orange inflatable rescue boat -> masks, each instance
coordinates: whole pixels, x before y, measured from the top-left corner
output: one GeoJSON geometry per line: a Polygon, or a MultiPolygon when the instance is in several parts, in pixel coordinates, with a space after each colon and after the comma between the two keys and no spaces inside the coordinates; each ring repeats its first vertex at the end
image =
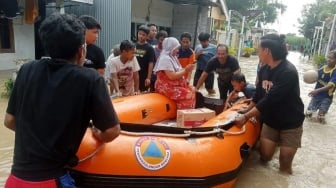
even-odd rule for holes
{"type": "Polygon", "coordinates": [[[177,110],[175,102],[160,94],[151,93],[141,95],[119,98],[112,101],[121,123],[121,134],[113,142],[102,144],[93,138],[90,128],[86,132],[78,152],[79,163],[75,168],[71,169],[71,173],[75,180],[78,187],[131,187],[156,187],[180,188],[197,187],[233,187],[239,172],[251,149],[257,141],[260,131],[260,122],[252,118],[241,128],[232,124],[238,109],[247,104],[238,104],[196,127],[183,127],[173,126],[168,123],[163,125],[158,122],[176,119],[177,110]]]}

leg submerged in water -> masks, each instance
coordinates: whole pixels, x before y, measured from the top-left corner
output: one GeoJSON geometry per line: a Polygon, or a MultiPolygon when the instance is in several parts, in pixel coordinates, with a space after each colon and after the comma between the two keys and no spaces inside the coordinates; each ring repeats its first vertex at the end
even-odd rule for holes
{"type": "Polygon", "coordinates": [[[318,114],[317,119],[318,122],[322,124],[326,124],[325,117],[325,115],[323,114],[319,115],[321,114],[318,114]]]}
{"type": "Polygon", "coordinates": [[[301,147],[301,139],[303,131],[303,129],[301,125],[300,127],[292,129],[284,130],[281,131],[280,138],[280,152],[279,157],[280,167],[280,171],[285,173],[292,174],[292,163],[295,155],[298,148],[301,147]]]}
{"type": "Polygon", "coordinates": [[[260,159],[262,162],[266,162],[271,161],[276,149],[276,143],[266,138],[262,137],[260,139],[260,150],[259,148],[260,154],[260,159]]]}
{"type": "Polygon", "coordinates": [[[282,146],[281,148],[280,146],[280,154],[279,158],[280,166],[280,171],[285,173],[292,174],[292,163],[297,150],[297,148],[289,147],[282,146]]]}

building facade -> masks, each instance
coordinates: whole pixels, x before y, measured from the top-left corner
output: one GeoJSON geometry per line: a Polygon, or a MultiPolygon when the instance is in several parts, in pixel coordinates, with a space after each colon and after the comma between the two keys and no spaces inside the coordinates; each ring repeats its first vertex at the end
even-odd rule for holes
{"type": "MultiPolygon", "coordinates": [[[[197,42],[197,37],[200,32],[206,32],[211,33],[213,39],[219,40],[217,31],[223,29],[227,12],[225,2],[222,0],[123,0],[22,0],[17,0],[15,8],[17,14],[10,18],[2,15],[0,9],[0,34],[2,47],[0,45],[0,70],[15,69],[16,63],[34,59],[38,59],[45,55],[38,36],[38,28],[45,17],[54,12],[67,13],[74,14],[79,16],[85,14],[93,16],[99,21],[102,27],[97,44],[104,52],[107,59],[113,46],[123,40],[136,38],[136,32],[138,27],[142,24],[154,23],[159,26],[159,30],[163,29],[167,31],[169,35],[178,38],[182,32],[190,32],[194,38],[192,42],[193,47],[197,42]]],[[[15,2],[12,0],[1,0],[1,3],[15,2]]]]}

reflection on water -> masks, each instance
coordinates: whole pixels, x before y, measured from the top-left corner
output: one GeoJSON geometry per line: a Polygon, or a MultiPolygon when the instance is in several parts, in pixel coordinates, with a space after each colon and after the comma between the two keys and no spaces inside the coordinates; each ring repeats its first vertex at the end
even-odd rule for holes
{"type": "MultiPolygon", "coordinates": [[[[311,187],[318,187],[327,188],[336,187],[336,150],[334,149],[336,138],[336,117],[334,116],[336,109],[335,98],[328,114],[326,117],[327,124],[323,125],[313,122],[305,120],[304,125],[304,129],[302,141],[302,147],[298,150],[293,163],[293,175],[286,175],[278,172],[279,165],[278,160],[278,153],[275,154],[274,159],[265,165],[259,162],[259,154],[254,150],[239,175],[235,188],[249,188],[253,187],[264,188],[274,187],[279,188],[288,187],[292,188],[311,187]]],[[[8,130],[2,124],[0,127],[0,187],[3,187],[10,170],[14,140],[14,136],[13,132],[8,130]]],[[[307,60],[301,57],[299,53],[291,52],[287,58],[298,68],[300,77],[301,96],[306,108],[310,100],[308,94],[313,88],[315,84],[305,84],[302,80],[302,73],[307,70],[314,68],[307,60]]],[[[240,64],[243,72],[250,83],[254,84],[258,59],[254,57],[250,58],[240,58],[240,64]]],[[[7,100],[0,98],[0,122],[3,122],[3,118],[7,104],[7,100]]]]}

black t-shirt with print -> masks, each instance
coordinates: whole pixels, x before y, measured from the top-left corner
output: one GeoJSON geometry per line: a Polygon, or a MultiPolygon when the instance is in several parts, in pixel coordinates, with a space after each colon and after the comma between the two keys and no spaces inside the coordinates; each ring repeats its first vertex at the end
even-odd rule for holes
{"type": "Polygon", "coordinates": [[[304,118],[304,106],[302,101],[300,97],[300,89],[299,82],[298,73],[294,65],[287,60],[283,60],[279,65],[273,68],[266,65],[261,67],[259,74],[259,84],[258,82],[256,93],[253,99],[254,102],[256,102],[256,107],[261,113],[264,122],[269,126],[275,129],[280,130],[291,129],[296,128],[302,125],[304,118]]]}
{"type": "Polygon", "coordinates": [[[111,102],[104,79],[95,70],[82,67],[72,64],[62,60],[42,59],[24,64],[19,71],[7,108],[7,113],[15,116],[15,143],[12,173],[16,176],[25,180],[38,181],[53,178],[64,174],[64,166],[68,165],[76,159],[75,155],[91,119],[96,127],[103,131],[118,124],[119,121],[111,102]]]}
{"type": "Polygon", "coordinates": [[[139,76],[139,87],[140,91],[146,91],[147,89],[145,86],[145,81],[147,77],[148,73],[149,62],[150,63],[154,63],[155,53],[153,47],[149,44],[148,43],[142,44],[137,43],[136,46],[136,57],[140,67],[139,76]]]}
{"type": "Polygon", "coordinates": [[[84,64],[85,67],[97,69],[104,69],[106,65],[105,64],[105,57],[103,52],[102,49],[97,46],[93,44],[89,44],[91,45],[87,45],[87,51],[86,58],[84,64]]]}
{"type": "Polygon", "coordinates": [[[218,60],[216,56],[209,60],[209,61],[205,70],[208,73],[212,73],[210,72],[215,71],[218,75],[218,80],[226,83],[230,83],[233,73],[234,72],[240,68],[239,64],[237,60],[237,59],[230,55],[228,55],[225,64],[221,64],[218,60]]]}

